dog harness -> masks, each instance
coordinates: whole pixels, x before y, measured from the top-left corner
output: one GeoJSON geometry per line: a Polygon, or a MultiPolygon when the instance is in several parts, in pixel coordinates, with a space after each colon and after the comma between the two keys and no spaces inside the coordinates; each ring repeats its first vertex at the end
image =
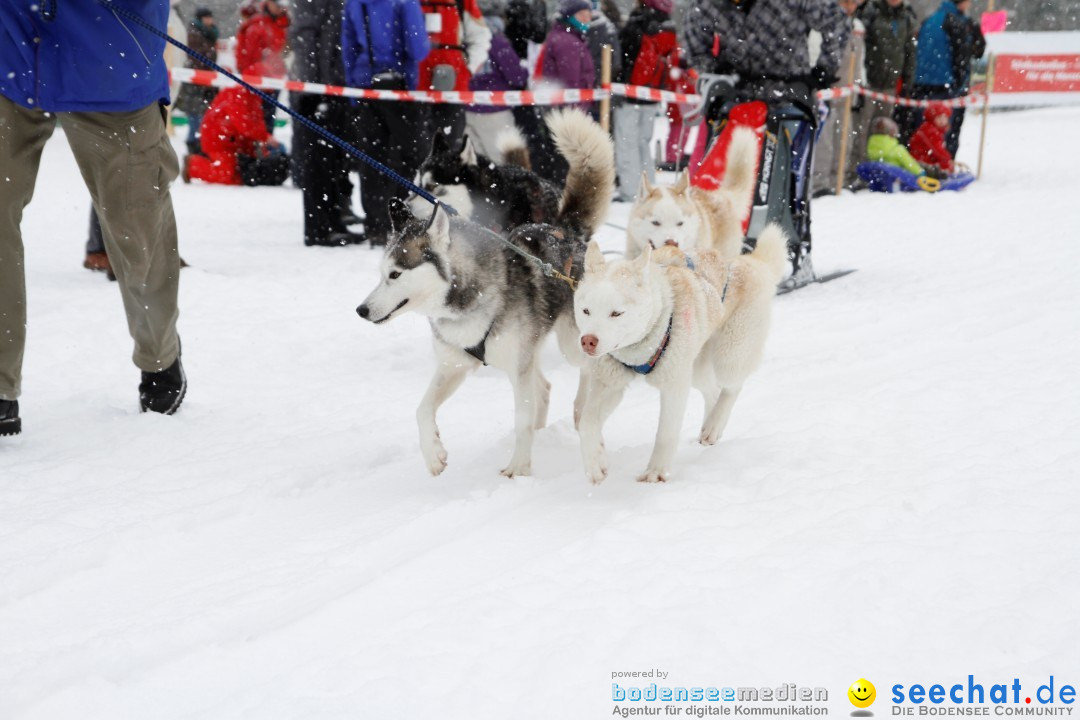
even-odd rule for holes
{"type": "Polygon", "coordinates": [[[652,371],[661,358],[669,343],[673,321],[674,313],[669,319],[667,328],[658,348],[654,354],[647,362],[637,365],[631,365],[619,362],[629,369],[639,374],[646,375],[652,371]]]}
{"type": "Polygon", "coordinates": [[[479,361],[487,367],[486,356],[486,342],[494,326],[494,321],[478,343],[468,348],[461,348],[457,345],[446,340],[438,331],[432,322],[431,326],[433,334],[441,341],[453,347],[457,347],[479,361]]]}
{"type": "Polygon", "coordinates": [[[494,322],[488,329],[481,340],[475,345],[468,348],[464,348],[464,352],[472,356],[482,363],[485,366],[487,366],[486,359],[486,342],[494,326],[494,322]]]}
{"type": "MultiPolygon", "coordinates": [[[[658,348],[654,354],[647,362],[637,365],[631,365],[619,362],[629,369],[639,374],[645,375],[650,373],[654,368],[661,358],[669,343],[674,316],[674,312],[669,319],[668,326],[658,348]]],[[[721,304],[725,301],[730,281],[730,268],[728,268],[721,294],[721,304]]],[[[688,254],[685,259],[689,270],[696,272],[696,266],[688,254]]],[[[483,351],[483,340],[480,344],[481,354],[483,351]]]]}

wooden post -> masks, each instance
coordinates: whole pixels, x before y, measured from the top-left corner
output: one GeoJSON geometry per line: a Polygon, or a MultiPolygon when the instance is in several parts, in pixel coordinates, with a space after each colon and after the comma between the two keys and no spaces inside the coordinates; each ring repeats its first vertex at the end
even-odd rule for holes
{"type": "Polygon", "coordinates": [[[982,121],[980,135],[980,142],[976,178],[981,179],[983,164],[990,97],[993,90],[996,57],[991,53],[988,58],[988,65],[986,83],[986,93],[982,110],[982,121]]]}
{"type": "MultiPolygon", "coordinates": [[[[841,137],[839,142],[837,180],[835,190],[837,197],[841,194],[843,188],[847,158],[847,148],[850,138],[851,115],[854,92],[844,99],[841,137]]],[[[854,84],[857,56],[853,45],[851,51],[851,59],[848,70],[846,86],[850,87],[854,84]]]]}
{"type": "MultiPolygon", "coordinates": [[[[611,78],[612,46],[606,44],[602,46],[601,61],[601,88],[610,93],[611,87],[611,78]]],[[[600,125],[605,132],[610,131],[610,126],[611,101],[610,95],[601,100],[600,111],[600,125]]]]}

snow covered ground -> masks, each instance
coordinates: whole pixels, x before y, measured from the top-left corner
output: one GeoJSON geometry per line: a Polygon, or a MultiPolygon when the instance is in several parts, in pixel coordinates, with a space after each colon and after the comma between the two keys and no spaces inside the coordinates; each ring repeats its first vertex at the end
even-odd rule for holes
{"type": "MultiPolygon", "coordinates": [[[[439,415],[450,468],[429,478],[419,455],[414,416],[433,364],[427,323],[413,315],[376,328],[353,312],[375,281],[379,255],[368,248],[303,248],[300,193],[291,188],[174,187],[183,256],[181,327],[190,392],[174,418],[139,414],[129,340],[115,286],[80,267],[89,201],[61,133],[46,148],[35,198],[24,217],[30,313],[20,437],[0,439],[0,718],[601,718],[610,716],[612,672],[660,668],[674,685],[826,686],[834,715],[851,711],[843,692],[860,676],[877,682],[882,716],[891,683],[962,681],[972,672],[985,682],[1080,682],[1080,486],[1077,270],[1080,265],[1077,163],[1065,153],[1080,122],[1076,108],[993,115],[984,180],[960,194],[838,197],[815,202],[815,262],[818,272],[857,267],[854,276],[780,297],[765,367],[747,384],[722,443],[708,449],[694,443],[702,409],[693,398],[671,482],[656,487],[634,483],[650,452],[659,401],[645,384],[636,384],[606,428],[611,476],[598,488],[584,481],[570,409],[576,377],[550,346],[544,360],[553,388],[551,425],[538,434],[532,477],[506,480],[496,473],[512,452],[510,384],[490,369],[473,375],[439,415]]],[[[974,165],[979,122],[970,118],[959,158],[974,165]]],[[[618,231],[607,227],[603,242],[619,248],[618,231]]],[[[628,208],[615,205],[610,220],[624,223],[628,208]]]]}

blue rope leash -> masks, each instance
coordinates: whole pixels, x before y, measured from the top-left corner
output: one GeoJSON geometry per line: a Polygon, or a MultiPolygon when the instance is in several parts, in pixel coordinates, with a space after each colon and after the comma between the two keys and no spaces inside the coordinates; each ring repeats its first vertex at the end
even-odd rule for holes
{"type": "Polygon", "coordinates": [[[150,32],[164,39],[198,61],[224,75],[258,96],[265,102],[272,104],[323,138],[339,147],[392,180],[434,205],[443,208],[450,216],[460,215],[455,208],[441,201],[409,180],[319,125],[301,115],[219,65],[207,57],[169,36],[133,12],[117,6],[110,0],[98,0],[99,3],[115,14],[130,20],[150,32]]]}

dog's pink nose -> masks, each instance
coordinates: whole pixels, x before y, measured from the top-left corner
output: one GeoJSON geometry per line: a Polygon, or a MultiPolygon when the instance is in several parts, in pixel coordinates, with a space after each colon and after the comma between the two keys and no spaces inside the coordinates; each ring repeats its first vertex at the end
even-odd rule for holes
{"type": "Polygon", "coordinates": [[[595,335],[589,334],[581,337],[581,345],[583,350],[590,355],[595,355],[598,343],[598,339],[595,335]]]}
{"type": "Polygon", "coordinates": [[[665,246],[671,246],[678,247],[678,242],[673,239],[667,239],[664,243],[665,246]]]}

